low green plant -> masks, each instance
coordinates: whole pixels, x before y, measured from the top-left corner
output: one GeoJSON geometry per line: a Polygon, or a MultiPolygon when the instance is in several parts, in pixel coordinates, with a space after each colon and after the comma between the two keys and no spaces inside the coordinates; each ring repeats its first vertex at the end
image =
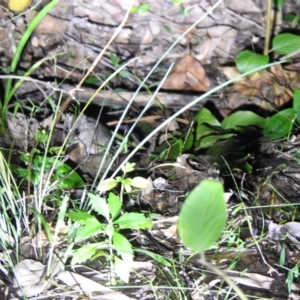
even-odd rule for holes
{"type": "Polygon", "coordinates": [[[74,222],[73,228],[70,232],[69,239],[73,239],[75,243],[82,243],[89,240],[89,243],[81,246],[72,252],[72,266],[90,259],[93,260],[100,256],[104,256],[108,258],[110,262],[111,278],[114,283],[113,271],[125,282],[128,282],[133,259],[134,250],[132,245],[126,237],[121,232],[126,229],[147,229],[152,227],[152,222],[141,213],[129,212],[121,213],[122,203],[119,196],[110,192],[106,198],[88,192],[89,202],[91,208],[91,212],[77,211],[70,212],[66,215],[74,222]],[[101,242],[91,242],[90,240],[97,237],[101,242]]]}
{"type": "MultiPolygon", "coordinates": [[[[297,52],[300,48],[300,37],[297,35],[289,33],[282,33],[273,38],[272,43],[272,47],[270,52],[275,52],[281,55],[289,55],[297,52]]],[[[269,55],[262,55],[249,50],[246,50],[239,53],[236,58],[236,66],[239,71],[243,73],[253,70],[261,66],[268,64],[270,59],[269,55]]]]}
{"type": "Polygon", "coordinates": [[[132,178],[127,178],[126,175],[131,172],[134,171],[135,163],[129,163],[129,162],[123,165],[122,166],[123,176],[116,176],[116,178],[109,178],[102,181],[100,183],[97,188],[100,193],[109,191],[116,187],[119,183],[121,186],[121,190],[120,195],[123,195],[124,190],[128,193],[132,192],[132,187],[142,189],[140,188],[145,188],[149,187],[149,181],[139,176],[132,178]]]}
{"type": "Polygon", "coordinates": [[[271,139],[278,139],[284,137],[289,137],[291,133],[294,126],[296,125],[300,126],[300,90],[296,88],[294,90],[293,104],[292,108],[285,109],[276,113],[276,114],[271,117],[267,119],[263,129],[263,134],[267,137],[271,139]]]}
{"type": "Polygon", "coordinates": [[[11,168],[14,173],[36,185],[40,184],[43,180],[48,179],[44,177],[53,167],[54,171],[48,183],[54,184],[59,189],[70,190],[76,187],[76,188],[83,187],[84,183],[82,179],[77,172],[73,170],[70,166],[56,158],[50,157],[46,157],[41,155],[29,153],[20,155],[20,160],[23,161],[26,167],[22,167],[18,165],[11,165],[11,168]],[[43,165],[44,167],[44,172],[41,172],[43,165]]]}

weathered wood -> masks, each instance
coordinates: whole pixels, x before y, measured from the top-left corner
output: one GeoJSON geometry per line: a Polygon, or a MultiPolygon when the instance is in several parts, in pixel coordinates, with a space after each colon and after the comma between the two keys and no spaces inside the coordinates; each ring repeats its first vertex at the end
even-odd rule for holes
{"type": "MultiPolygon", "coordinates": [[[[78,82],[103,48],[108,42],[125,15],[129,1],[116,0],[112,1],[88,1],[78,0],[74,1],[60,0],[57,6],[43,19],[34,32],[29,41],[19,63],[19,68],[28,69],[36,62],[49,56],[49,59],[34,71],[32,75],[42,78],[54,78],[58,80],[66,78],[78,82]]],[[[98,78],[100,83],[121,65],[134,57],[137,59],[126,68],[127,74],[113,78],[109,85],[117,88],[120,84],[129,88],[136,88],[139,84],[138,78],[143,79],[166,51],[189,26],[204,16],[205,12],[218,1],[198,1],[190,0],[184,1],[182,8],[169,1],[156,0],[151,2],[149,10],[142,13],[131,13],[126,24],[96,67],[93,75],[98,78]],[[112,63],[111,55],[118,59],[118,63],[112,63]]],[[[252,35],[261,36],[265,33],[261,17],[264,13],[265,7],[259,7],[253,4],[251,0],[243,1],[243,8],[239,7],[232,3],[223,3],[217,7],[213,13],[203,19],[189,34],[182,38],[163,59],[161,64],[153,72],[146,84],[150,85],[157,84],[163,77],[168,67],[178,59],[189,53],[204,65],[210,63],[213,57],[229,60],[244,47],[246,40],[251,40],[252,35]],[[240,10],[248,16],[241,21],[238,16],[240,10]],[[237,38],[240,32],[244,33],[237,38]]],[[[4,8],[0,6],[0,62],[3,67],[7,68],[14,54],[17,45],[28,24],[38,12],[30,10],[24,14],[17,16],[12,20],[13,14],[4,8]]],[[[143,1],[135,0],[133,5],[138,8],[143,1]]],[[[36,8],[41,9],[46,1],[36,8]]],[[[210,72],[216,73],[214,69],[210,72]]]]}

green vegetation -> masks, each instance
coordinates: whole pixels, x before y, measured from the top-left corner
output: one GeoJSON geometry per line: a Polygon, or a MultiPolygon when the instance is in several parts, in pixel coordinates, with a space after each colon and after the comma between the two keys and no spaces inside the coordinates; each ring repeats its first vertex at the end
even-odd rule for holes
{"type": "MultiPolygon", "coordinates": [[[[154,100],[169,71],[152,95],[149,105],[143,110],[117,149],[111,162],[100,179],[96,176],[92,186],[88,186],[78,171],[66,164],[64,155],[65,145],[58,149],[49,147],[54,124],[49,133],[42,129],[35,132],[35,144],[29,153],[25,152],[18,155],[19,164],[8,163],[0,150],[0,191],[1,215],[0,244],[3,250],[1,270],[6,276],[13,272],[20,259],[20,244],[27,235],[32,239],[38,234],[44,233],[44,240],[49,256],[45,256],[42,249],[38,249],[37,257],[47,265],[47,281],[51,276],[52,267],[60,262],[68,270],[90,261],[98,260],[109,269],[109,284],[114,285],[130,281],[133,261],[137,253],[144,253],[169,270],[177,284],[177,297],[184,292],[184,284],[178,281],[179,266],[187,264],[189,259],[199,254],[201,264],[218,275],[232,287],[240,299],[248,299],[227,275],[206,260],[208,250],[216,250],[216,243],[226,244],[228,249],[234,246],[242,249],[244,244],[240,239],[238,230],[232,230],[225,222],[230,222],[225,199],[223,183],[211,179],[203,180],[192,190],[188,192],[179,214],[178,225],[178,234],[184,246],[192,251],[190,258],[183,262],[163,257],[149,250],[136,248],[128,236],[128,232],[139,232],[153,228],[155,222],[151,211],[128,212],[125,204],[128,199],[138,202],[138,195],[141,191],[152,187],[149,181],[143,177],[134,175],[135,164],[129,162],[137,151],[142,148],[148,140],[172,120],[198,102],[240,79],[281,62],[269,63],[270,57],[245,50],[236,57],[236,66],[242,74],[210,90],[176,113],[160,125],[132,150],[128,156],[116,170],[111,170],[112,162],[124,148],[128,148],[131,133],[137,123],[154,100]],[[71,193],[80,189],[81,199],[72,199],[71,193]],[[15,262],[10,253],[12,249],[16,258],[15,262]],[[108,176],[109,171],[114,171],[113,175],[108,176]],[[64,227],[64,233],[59,232],[64,227]]],[[[166,142],[157,148],[152,156],[158,160],[175,161],[182,153],[200,153],[214,157],[216,166],[225,165],[235,181],[232,171],[237,170],[251,175],[253,167],[249,161],[251,153],[241,152],[242,157],[235,157],[233,165],[228,159],[232,153],[241,154],[236,149],[244,139],[264,137],[271,141],[281,138],[288,139],[300,125],[300,90],[295,88],[292,108],[274,112],[273,115],[265,117],[251,111],[237,111],[220,120],[208,108],[201,108],[184,132],[176,133],[166,142]]],[[[9,70],[10,73],[15,73],[23,50],[33,31],[43,17],[57,4],[57,0],[51,2],[39,13],[28,27],[19,44],[9,70]]],[[[300,37],[286,33],[275,37],[272,42],[272,50],[281,55],[291,54],[300,49],[300,37]]],[[[8,106],[16,90],[22,82],[21,78],[12,88],[12,78],[7,78],[4,97],[1,108],[0,131],[4,136],[7,130],[6,120],[8,112],[8,106]]],[[[149,89],[145,83],[152,72],[171,50],[175,42],[143,80],[126,108],[106,149],[98,174],[111,148],[118,130],[130,106],[141,88],[149,89]]],[[[119,73],[121,77],[129,76],[120,64],[120,58],[112,53],[108,56],[116,71],[111,74],[95,94],[112,78],[119,73]]],[[[289,291],[294,280],[299,274],[298,262],[293,268],[288,270],[287,284],[289,291]]],[[[144,14],[150,9],[150,4],[146,3],[131,9],[131,13],[144,14]]],[[[243,202],[231,211],[232,216],[242,210],[245,215],[244,221],[250,222],[243,202]]],[[[98,83],[98,78],[92,75],[84,81],[91,84],[98,83]]],[[[180,1],[172,0],[174,4],[180,5],[181,14],[187,14],[180,1]]],[[[23,75],[27,76],[43,62],[39,62],[23,75]]],[[[52,105],[54,116],[58,115],[60,107],[52,105]]],[[[235,258],[230,265],[233,270],[239,258],[235,258]]],[[[176,42],[196,25],[199,21],[186,31],[176,42]]]]}

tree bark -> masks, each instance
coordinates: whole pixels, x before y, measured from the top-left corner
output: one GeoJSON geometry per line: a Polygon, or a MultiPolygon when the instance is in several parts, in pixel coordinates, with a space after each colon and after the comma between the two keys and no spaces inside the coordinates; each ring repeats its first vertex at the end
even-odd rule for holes
{"type": "MultiPolygon", "coordinates": [[[[143,1],[137,0],[133,4],[137,12],[131,13],[120,33],[110,46],[108,50],[94,70],[92,79],[96,80],[92,87],[98,86],[111,74],[122,65],[135,58],[122,73],[112,79],[107,86],[111,88],[124,87],[128,90],[135,89],[146,76],[159,59],[163,57],[161,64],[156,67],[146,83],[145,87],[156,85],[160,82],[169,66],[188,53],[203,65],[210,65],[205,69],[216,77],[217,70],[212,62],[217,58],[219,63],[231,61],[240,50],[251,43],[252,36],[264,36],[264,29],[263,18],[265,10],[264,4],[258,4],[253,0],[244,0],[242,7],[238,1],[224,1],[210,14],[204,18],[204,14],[218,1],[200,1],[190,0],[182,1],[182,5],[177,5],[170,1],[157,0],[151,1],[148,9],[141,11],[143,1]],[[167,50],[188,27],[202,18],[203,19],[164,56],[167,50]]],[[[31,75],[44,80],[56,79],[58,83],[66,79],[70,83],[79,81],[91,65],[97,56],[109,40],[125,16],[129,1],[115,0],[99,1],[69,0],[60,0],[56,6],[39,24],[28,42],[18,65],[19,70],[28,70],[36,63],[47,58],[31,75]]],[[[2,23],[0,30],[0,62],[4,70],[8,68],[18,43],[26,28],[36,14],[48,1],[44,1],[34,10],[28,10],[23,14],[15,16],[4,7],[0,7],[0,19],[2,23]]],[[[36,99],[42,100],[43,96],[36,83],[30,83],[31,88],[37,91],[36,99]]],[[[22,93],[17,94],[20,99],[24,93],[24,88],[22,93]]]]}

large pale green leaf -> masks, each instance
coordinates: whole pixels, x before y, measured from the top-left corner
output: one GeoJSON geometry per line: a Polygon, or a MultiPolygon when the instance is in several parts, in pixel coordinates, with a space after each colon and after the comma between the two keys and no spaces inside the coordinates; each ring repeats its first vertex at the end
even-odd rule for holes
{"type": "Polygon", "coordinates": [[[203,252],[211,247],[215,241],[219,238],[225,225],[227,217],[225,200],[223,186],[220,182],[213,180],[203,180],[188,196],[183,205],[179,215],[178,228],[179,234],[181,239],[186,246],[196,252],[203,252]]]}
{"type": "Polygon", "coordinates": [[[284,33],[276,36],[272,41],[272,50],[282,55],[286,55],[294,52],[299,50],[300,48],[300,37],[297,35],[288,33],[284,33]]]}
{"type": "Polygon", "coordinates": [[[264,128],[263,127],[265,123],[265,119],[263,118],[251,111],[238,111],[230,115],[223,120],[221,125],[223,129],[231,129],[239,131],[243,130],[244,127],[251,126],[255,126],[260,128],[264,128]]]}
{"type": "Polygon", "coordinates": [[[194,118],[194,122],[198,124],[198,125],[206,123],[215,126],[220,126],[220,124],[218,120],[216,118],[209,110],[205,108],[201,108],[201,109],[196,115],[194,118]]]}
{"type": "Polygon", "coordinates": [[[142,177],[138,176],[133,178],[132,179],[131,186],[141,189],[147,188],[151,187],[151,186],[150,182],[146,179],[142,177]]]}
{"type": "Polygon", "coordinates": [[[257,54],[249,50],[246,50],[239,53],[236,58],[236,65],[238,70],[242,73],[248,72],[265,65],[269,63],[269,57],[263,55],[257,54]]]}

